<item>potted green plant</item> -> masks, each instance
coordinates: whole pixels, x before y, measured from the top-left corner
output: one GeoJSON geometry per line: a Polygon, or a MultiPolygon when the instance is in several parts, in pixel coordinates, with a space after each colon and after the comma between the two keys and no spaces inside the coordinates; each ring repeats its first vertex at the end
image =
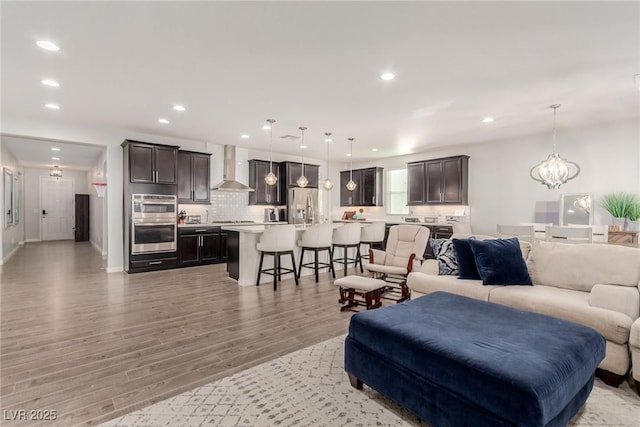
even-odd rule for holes
{"type": "Polygon", "coordinates": [[[621,230],[624,225],[627,216],[632,205],[637,203],[636,195],[630,193],[618,192],[612,193],[604,196],[601,202],[602,207],[613,216],[613,224],[617,226],[621,230]]]}
{"type": "Polygon", "coordinates": [[[634,204],[631,205],[626,216],[625,230],[630,231],[640,231],[640,200],[636,200],[634,204]]]}

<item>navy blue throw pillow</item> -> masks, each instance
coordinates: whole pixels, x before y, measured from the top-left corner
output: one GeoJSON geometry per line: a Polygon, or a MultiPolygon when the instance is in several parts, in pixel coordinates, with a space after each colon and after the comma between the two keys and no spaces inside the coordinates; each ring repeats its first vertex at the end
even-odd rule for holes
{"type": "Polygon", "coordinates": [[[533,285],[526,264],[523,258],[517,237],[508,239],[476,240],[469,240],[469,244],[473,252],[478,270],[484,285],[533,285]]]}
{"type": "Polygon", "coordinates": [[[459,275],[459,279],[467,279],[480,280],[481,278],[476,263],[474,254],[469,244],[469,240],[476,240],[473,237],[469,239],[452,239],[455,253],[458,265],[459,275]]]}

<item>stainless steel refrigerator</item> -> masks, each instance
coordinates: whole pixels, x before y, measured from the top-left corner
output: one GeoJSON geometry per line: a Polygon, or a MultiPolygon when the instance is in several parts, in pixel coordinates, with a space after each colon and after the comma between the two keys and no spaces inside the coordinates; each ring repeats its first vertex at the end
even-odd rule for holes
{"type": "Polygon", "coordinates": [[[288,213],[288,220],[289,224],[308,224],[306,225],[317,224],[319,221],[318,202],[318,189],[296,188],[290,188],[288,195],[288,203],[287,207],[288,213]]]}

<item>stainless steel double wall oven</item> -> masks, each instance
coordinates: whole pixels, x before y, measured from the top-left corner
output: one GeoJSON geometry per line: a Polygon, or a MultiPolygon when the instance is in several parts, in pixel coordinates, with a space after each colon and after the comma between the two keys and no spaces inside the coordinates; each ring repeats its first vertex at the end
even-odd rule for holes
{"type": "Polygon", "coordinates": [[[131,253],[136,254],[177,251],[177,197],[173,195],[149,194],[132,194],[132,232],[131,253]]]}

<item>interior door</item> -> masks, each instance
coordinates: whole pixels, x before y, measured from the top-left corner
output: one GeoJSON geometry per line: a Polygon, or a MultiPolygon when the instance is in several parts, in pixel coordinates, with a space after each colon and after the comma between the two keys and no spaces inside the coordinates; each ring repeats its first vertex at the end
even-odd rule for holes
{"type": "Polygon", "coordinates": [[[40,181],[41,207],[41,220],[42,240],[58,240],[73,239],[74,235],[73,230],[75,222],[74,213],[74,197],[73,180],[63,178],[45,177],[41,177],[40,181]]]}

